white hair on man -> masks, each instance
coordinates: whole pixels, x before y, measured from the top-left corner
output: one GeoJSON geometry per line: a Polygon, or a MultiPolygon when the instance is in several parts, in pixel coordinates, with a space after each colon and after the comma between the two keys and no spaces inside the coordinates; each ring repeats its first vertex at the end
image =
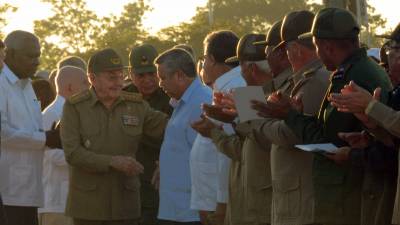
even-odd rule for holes
{"type": "Polygon", "coordinates": [[[55,82],[57,94],[62,96],[64,97],[68,97],[75,94],[79,92],[87,89],[89,85],[88,79],[85,71],[80,68],[73,66],[65,66],[58,70],[57,74],[55,78],[55,82]]]}
{"type": "Polygon", "coordinates": [[[260,61],[246,61],[243,63],[247,66],[251,64],[255,64],[259,70],[260,70],[265,73],[270,73],[271,71],[270,65],[269,64],[267,60],[264,60],[260,61]]]}

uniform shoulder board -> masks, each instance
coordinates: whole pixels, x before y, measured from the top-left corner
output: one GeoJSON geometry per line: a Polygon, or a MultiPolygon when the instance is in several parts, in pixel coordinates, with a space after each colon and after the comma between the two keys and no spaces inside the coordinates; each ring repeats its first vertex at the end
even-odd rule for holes
{"type": "Polygon", "coordinates": [[[137,102],[142,102],[143,100],[143,99],[142,95],[138,93],[135,93],[123,91],[121,93],[121,97],[126,100],[128,101],[137,102]]]}
{"type": "Polygon", "coordinates": [[[305,71],[303,74],[304,77],[307,78],[313,76],[315,73],[316,72],[323,67],[322,66],[321,64],[320,66],[314,67],[310,69],[305,71]]]}
{"type": "Polygon", "coordinates": [[[68,101],[72,104],[76,104],[90,98],[91,96],[90,91],[88,90],[84,90],[86,91],[83,91],[79,93],[75,94],[68,98],[68,101]]]}

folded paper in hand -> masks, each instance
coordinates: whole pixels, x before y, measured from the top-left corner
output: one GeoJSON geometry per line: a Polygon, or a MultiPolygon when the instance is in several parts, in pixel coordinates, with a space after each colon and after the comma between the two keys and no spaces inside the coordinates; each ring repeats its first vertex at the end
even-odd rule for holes
{"type": "Polygon", "coordinates": [[[318,152],[331,153],[335,153],[338,148],[338,147],[331,143],[324,143],[322,144],[317,144],[299,145],[295,145],[295,147],[301,150],[311,152],[318,152]]]}
{"type": "Polygon", "coordinates": [[[251,108],[251,100],[255,100],[266,103],[264,92],[261,86],[246,86],[248,87],[243,87],[235,88],[233,93],[233,97],[235,102],[236,109],[238,113],[240,121],[241,122],[258,119],[262,119],[263,118],[257,115],[257,111],[251,108]]]}

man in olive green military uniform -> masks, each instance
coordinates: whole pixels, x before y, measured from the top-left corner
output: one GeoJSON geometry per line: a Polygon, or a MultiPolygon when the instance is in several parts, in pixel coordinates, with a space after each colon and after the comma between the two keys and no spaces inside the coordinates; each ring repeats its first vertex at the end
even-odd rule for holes
{"type": "Polygon", "coordinates": [[[392,112],[400,109],[400,59],[400,23],[392,33],[393,34],[380,36],[388,39],[385,49],[388,53],[388,61],[390,76],[394,89],[389,93],[390,97],[387,105],[394,110],[388,109],[379,102],[379,90],[374,91],[374,97],[367,91],[359,87],[353,81],[339,94],[333,94],[328,97],[332,105],[345,112],[363,114],[369,117],[365,125],[369,134],[373,134],[374,140],[366,132],[360,133],[354,133],[342,134],[349,143],[352,148],[363,149],[362,153],[366,154],[367,167],[365,171],[364,185],[363,208],[369,211],[363,210],[363,225],[374,224],[372,225],[399,224],[399,204],[395,203],[395,210],[393,208],[396,192],[396,185],[399,189],[398,182],[398,140],[393,142],[392,136],[385,131],[383,133],[381,127],[388,123],[396,124],[396,118],[392,112]],[[352,142],[356,138],[363,141],[352,142]],[[377,138],[381,142],[376,142],[377,138]],[[363,146],[359,145],[363,142],[363,146]]]}
{"type": "Polygon", "coordinates": [[[140,217],[140,195],[139,191],[140,183],[137,175],[143,171],[143,166],[135,160],[135,156],[142,136],[145,135],[161,141],[167,121],[167,116],[159,111],[155,111],[144,101],[140,95],[122,92],[123,76],[123,66],[120,58],[113,49],[105,49],[96,53],[89,59],[88,68],[88,75],[92,86],[89,90],[73,96],[66,101],[61,122],[61,137],[67,162],[71,165],[70,176],[70,184],[66,208],[66,214],[74,219],[74,225],[101,224],[117,224],[126,225],[137,224],[140,217]]]}
{"type": "MultiPolygon", "coordinates": [[[[223,129],[218,129],[218,125],[205,117],[201,120],[192,125],[201,135],[212,139],[219,151],[226,155],[232,160],[230,168],[229,179],[229,198],[227,206],[228,211],[226,219],[227,224],[241,225],[246,224],[258,225],[271,223],[271,195],[272,191],[271,184],[269,142],[258,143],[252,133],[249,121],[239,123],[235,128],[236,134],[231,135],[227,134],[223,129]]],[[[271,81],[272,77],[265,55],[264,46],[254,46],[253,42],[265,40],[265,35],[257,34],[249,34],[242,37],[239,42],[237,48],[237,55],[226,60],[226,63],[240,62],[243,76],[246,81],[247,85],[263,85],[271,81]]]]}
{"type": "MultiPolygon", "coordinates": [[[[271,167],[273,194],[273,224],[313,224],[314,222],[312,206],[314,202],[313,194],[312,175],[312,168],[313,154],[294,149],[294,145],[300,143],[300,140],[294,135],[292,131],[282,120],[279,120],[267,117],[256,129],[256,132],[265,139],[270,140],[273,144],[271,151],[271,167]]],[[[329,72],[324,68],[322,63],[318,58],[311,38],[304,40],[298,40],[298,35],[310,31],[314,17],[314,14],[308,11],[294,11],[286,15],[283,21],[281,32],[281,37],[282,41],[278,46],[285,46],[294,73],[290,80],[292,88],[279,90],[286,93],[291,96],[301,97],[303,104],[303,113],[310,115],[316,115],[318,111],[329,84],[329,72]]],[[[254,105],[256,109],[266,107],[265,103],[258,102],[254,105]]]]}
{"type": "MultiPolygon", "coordinates": [[[[159,88],[156,67],[154,64],[154,60],[158,54],[155,48],[151,45],[147,44],[143,44],[132,49],[129,56],[130,68],[130,77],[133,83],[123,89],[129,92],[140,93],[152,108],[170,115],[172,111],[172,108],[169,103],[170,98],[159,88]]],[[[139,150],[135,158],[145,167],[144,173],[140,175],[141,187],[141,203],[142,217],[140,223],[144,225],[153,225],[157,224],[158,205],[159,199],[158,192],[152,184],[151,181],[153,173],[156,168],[156,162],[158,161],[161,143],[148,136],[144,136],[139,145],[140,152],[139,150]]]]}
{"type": "MultiPolygon", "coordinates": [[[[359,40],[358,36],[360,29],[354,17],[349,11],[335,8],[327,8],[322,10],[316,15],[311,32],[300,36],[301,39],[312,37],[319,57],[328,69],[334,71],[331,77],[331,82],[327,94],[340,92],[344,85],[353,80],[371,93],[377,86],[381,87],[387,92],[390,88],[390,83],[384,71],[366,55],[366,50],[359,47],[359,40]]],[[[334,155],[329,158],[316,153],[313,164],[314,208],[314,221],[323,224],[360,224],[361,212],[361,199],[362,169],[349,162],[338,165],[330,159],[336,160],[334,155]]],[[[277,101],[273,102],[269,101],[267,113],[271,116],[284,119],[285,122],[305,144],[316,143],[332,143],[339,147],[347,144],[337,136],[339,132],[361,131],[362,125],[359,120],[353,115],[339,112],[330,105],[326,97],[323,102],[318,116],[308,116],[295,109],[290,99],[277,97],[277,101]]],[[[387,101],[384,95],[382,100],[387,101]]]]}

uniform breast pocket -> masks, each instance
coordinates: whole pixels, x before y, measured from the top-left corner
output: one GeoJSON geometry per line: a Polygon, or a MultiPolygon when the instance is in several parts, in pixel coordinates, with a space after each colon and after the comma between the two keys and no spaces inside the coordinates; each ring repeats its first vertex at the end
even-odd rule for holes
{"type": "Polygon", "coordinates": [[[274,194],[273,197],[273,204],[277,214],[282,217],[289,217],[289,218],[298,216],[300,212],[301,200],[301,196],[300,183],[299,178],[279,178],[281,179],[274,180],[273,183],[274,194]]]}
{"type": "Polygon", "coordinates": [[[142,127],[137,125],[138,126],[135,126],[123,125],[123,130],[125,135],[131,138],[140,138],[142,134],[142,127]]]}

